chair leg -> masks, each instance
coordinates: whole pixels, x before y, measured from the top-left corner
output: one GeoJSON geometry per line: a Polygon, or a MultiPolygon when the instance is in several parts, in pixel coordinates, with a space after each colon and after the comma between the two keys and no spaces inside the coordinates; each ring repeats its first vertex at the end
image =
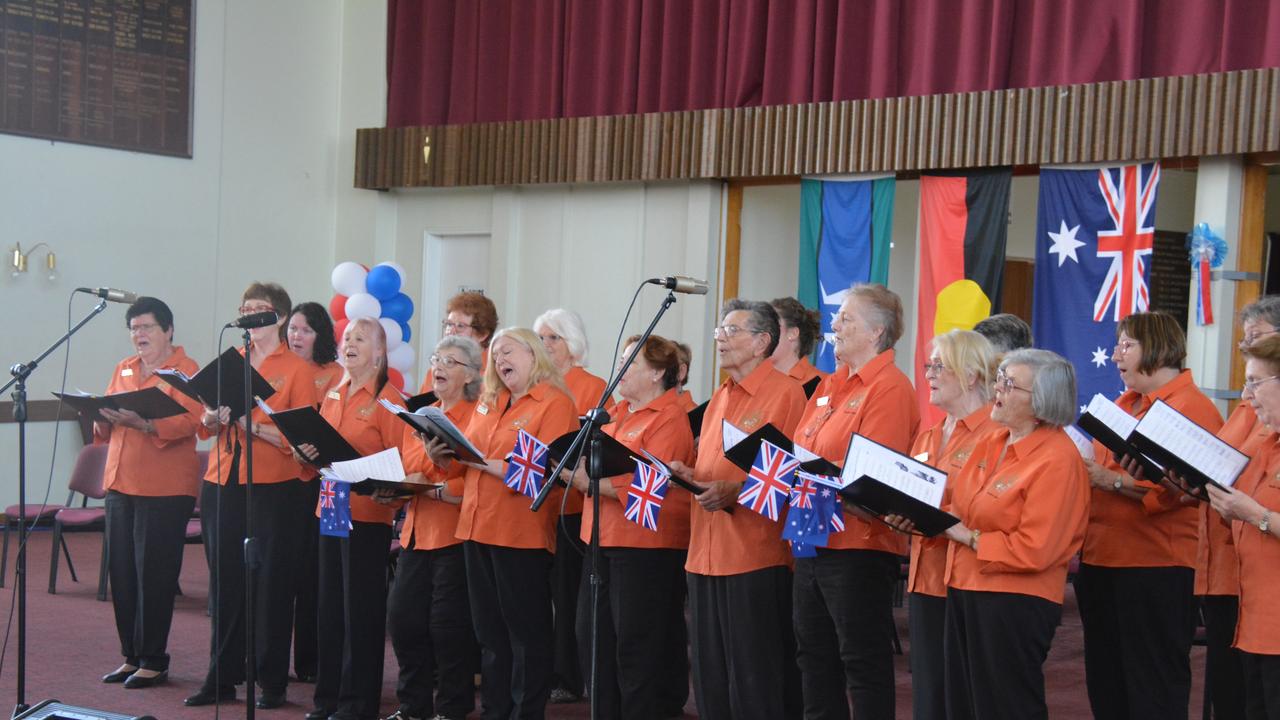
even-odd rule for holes
{"type": "Polygon", "coordinates": [[[72,559],[70,555],[68,546],[65,540],[65,534],[60,538],[61,544],[61,548],[69,569],[73,582],[78,582],[78,578],[72,559]]]}
{"type": "Polygon", "coordinates": [[[51,547],[50,566],[48,594],[56,594],[56,587],[59,558],[59,548],[62,543],[62,524],[55,519],[51,535],[52,546],[51,547]]]}
{"type": "Polygon", "coordinates": [[[99,579],[97,599],[104,602],[107,598],[108,574],[108,557],[107,536],[104,529],[99,574],[99,579]]]}

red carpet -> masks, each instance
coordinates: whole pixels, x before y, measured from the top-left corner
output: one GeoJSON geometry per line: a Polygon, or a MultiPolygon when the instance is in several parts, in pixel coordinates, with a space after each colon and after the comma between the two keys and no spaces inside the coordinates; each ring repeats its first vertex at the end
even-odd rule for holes
{"type": "MultiPolygon", "coordinates": [[[[207,576],[201,547],[188,545],[181,580],[183,596],[178,598],[169,647],[172,658],[169,684],[146,690],[127,690],[118,685],[101,685],[99,676],[115,669],[121,661],[110,604],[96,601],[97,571],[100,534],[69,535],[68,542],[81,581],[74,584],[62,562],[57,595],[47,595],[50,537],[46,531],[33,535],[29,552],[28,607],[27,703],[53,698],[71,704],[123,713],[150,714],[161,720],[173,718],[196,720],[244,717],[243,692],[239,703],[205,708],[185,708],[181,700],[198,689],[208,664],[209,620],[205,614],[207,576]]],[[[1073,597],[1068,589],[1067,606],[1045,669],[1051,718],[1077,718],[1089,716],[1084,686],[1081,628],[1073,597]]],[[[0,674],[0,713],[7,718],[16,699],[16,618],[0,674]]],[[[299,719],[310,708],[312,685],[294,684],[288,690],[289,703],[275,711],[257,711],[259,717],[299,719]]],[[[905,655],[897,660],[898,717],[910,718],[910,680],[905,655]]],[[[394,692],[396,664],[388,642],[383,707],[388,714],[396,708],[394,692]]],[[[1199,717],[1204,648],[1193,648],[1193,670],[1197,677],[1192,694],[1190,717],[1199,717]]],[[[589,718],[587,703],[548,706],[548,718],[589,718]]],[[[13,553],[11,547],[6,585],[0,592],[0,617],[7,617],[13,600],[13,553]]],[[[897,618],[904,648],[909,652],[905,611],[898,609],[897,618]]],[[[696,717],[691,697],[685,716],[696,717]]]]}

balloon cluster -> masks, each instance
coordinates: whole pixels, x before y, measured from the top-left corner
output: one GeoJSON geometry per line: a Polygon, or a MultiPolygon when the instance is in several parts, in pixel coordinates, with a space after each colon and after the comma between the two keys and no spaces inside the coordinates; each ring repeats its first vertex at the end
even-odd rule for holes
{"type": "Polygon", "coordinates": [[[340,344],[350,320],[365,317],[376,318],[382,326],[386,334],[389,380],[396,388],[407,391],[413,390],[406,385],[407,375],[415,361],[415,352],[409,342],[411,335],[409,321],[414,311],[413,301],[402,291],[405,278],[404,268],[393,262],[384,262],[369,268],[354,262],[342,262],[334,268],[331,275],[331,283],[335,293],[329,304],[329,312],[334,321],[335,335],[340,344]]]}

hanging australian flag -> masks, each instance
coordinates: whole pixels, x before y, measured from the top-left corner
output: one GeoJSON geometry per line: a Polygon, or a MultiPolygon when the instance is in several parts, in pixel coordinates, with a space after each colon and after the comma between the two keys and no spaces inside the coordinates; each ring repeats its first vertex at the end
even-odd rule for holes
{"type": "Polygon", "coordinates": [[[345,538],[349,536],[351,525],[349,486],[345,483],[337,481],[321,479],[319,503],[320,507],[320,534],[329,536],[345,538]]]}
{"type": "Polygon", "coordinates": [[[1113,399],[1124,389],[1111,357],[1116,341],[1116,322],[1133,313],[1147,311],[1150,306],[1149,276],[1154,243],[1155,210],[1160,168],[1156,162],[1096,170],[1042,169],[1040,174],[1033,315],[1033,332],[1038,347],[1058,352],[1073,363],[1077,375],[1078,401],[1081,411],[1096,392],[1113,399]]]}

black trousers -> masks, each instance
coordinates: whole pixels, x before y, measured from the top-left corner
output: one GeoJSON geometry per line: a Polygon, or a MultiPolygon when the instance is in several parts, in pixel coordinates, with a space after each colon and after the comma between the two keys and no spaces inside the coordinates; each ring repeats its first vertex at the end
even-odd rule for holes
{"type": "Polygon", "coordinates": [[[387,625],[399,667],[399,674],[396,692],[402,711],[409,716],[425,718],[439,714],[453,718],[463,718],[475,708],[475,694],[471,660],[477,651],[469,604],[463,546],[457,544],[433,550],[402,550],[399,556],[395,578],[388,598],[387,625]],[[433,687],[438,669],[438,694],[433,698],[433,687]]]}
{"type": "MultiPolygon", "coordinates": [[[[610,547],[600,549],[597,666],[596,694],[593,699],[600,719],[649,720],[670,716],[672,697],[668,686],[673,680],[672,665],[684,670],[681,682],[688,687],[686,636],[684,624],[684,565],[687,554],[684,550],[610,547]],[[678,649],[672,637],[679,637],[678,649]]],[[[577,616],[581,667],[591,676],[591,560],[588,556],[582,576],[577,616]]]]}
{"type": "Polygon", "coordinates": [[[798,717],[800,712],[799,673],[795,660],[795,640],[791,625],[792,572],[786,567],[773,567],[736,575],[712,576],[687,573],[692,627],[692,679],[699,717],[708,720],[773,720],[798,717]]]}
{"type": "Polygon", "coordinates": [[[888,552],[865,550],[834,550],[819,547],[816,557],[796,559],[794,586],[794,623],[806,720],[846,720],[850,717],[849,696],[853,702],[853,716],[863,720],[894,717],[895,699],[893,660],[893,595],[899,572],[899,557],[888,552]]]}
{"type": "Polygon", "coordinates": [[[121,642],[121,652],[128,664],[158,671],[169,669],[169,656],[166,651],[174,607],[174,599],[183,558],[185,527],[193,509],[195,498],[187,496],[146,497],[108,491],[105,501],[108,571],[117,631],[121,642]]]}
{"type": "Polygon", "coordinates": [[[1061,618],[1062,606],[1039,597],[1018,594],[948,589],[944,644],[947,717],[951,720],[1034,720],[1047,718],[1043,668],[1054,634],[1061,618]]]}
{"type": "Polygon", "coordinates": [[[1245,717],[1245,699],[1244,672],[1241,662],[1241,652],[1233,647],[1239,607],[1239,598],[1235,596],[1210,595],[1201,597],[1201,611],[1206,631],[1206,643],[1205,696],[1212,708],[1213,717],[1220,720],[1245,717]]]}
{"type": "Polygon", "coordinates": [[[334,710],[339,716],[356,720],[377,720],[383,673],[387,598],[386,569],[392,536],[392,527],[382,523],[354,521],[348,538],[319,536],[319,593],[318,610],[319,626],[326,631],[318,634],[317,655],[318,662],[314,699],[315,707],[334,710]]]}
{"type": "MultiPolygon", "coordinates": [[[[279,483],[254,485],[253,530],[257,542],[259,562],[255,593],[255,656],[257,682],[266,692],[283,693],[287,685],[295,576],[303,517],[315,509],[299,507],[297,479],[279,483]]],[[[213,599],[213,624],[210,665],[205,681],[206,686],[239,684],[245,680],[245,578],[244,543],[246,527],[245,486],[238,484],[218,485],[204,481],[201,491],[201,511],[206,557],[210,567],[210,594],[213,599]]],[[[235,477],[235,466],[232,462],[231,477],[235,477]]]]}
{"type": "MultiPolygon", "coordinates": [[[[303,518],[300,536],[299,560],[295,580],[293,648],[293,666],[296,675],[314,677],[317,671],[317,621],[319,520],[312,511],[303,518]]],[[[320,480],[314,479],[299,483],[299,506],[315,508],[318,502],[320,480]]]]}
{"type": "Polygon", "coordinates": [[[1265,655],[1241,652],[1241,661],[1247,695],[1246,700],[1246,717],[1250,720],[1280,720],[1280,655],[1265,655]]]}
{"type": "Polygon", "coordinates": [[[945,674],[944,645],[946,610],[946,598],[912,592],[909,596],[909,617],[910,659],[913,720],[946,720],[944,678],[945,674]]]}
{"type": "Polygon", "coordinates": [[[486,720],[507,720],[513,718],[542,720],[551,689],[554,640],[550,580],[553,556],[544,550],[511,548],[467,541],[464,545],[468,590],[475,633],[481,646],[482,687],[481,691],[482,717],[486,720]]]}
{"type": "Polygon", "coordinates": [[[554,617],[555,651],[555,684],[578,695],[582,695],[584,691],[584,672],[579,663],[576,613],[578,602],[579,587],[583,571],[584,557],[580,537],[582,514],[563,515],[557,521],[557,544],[552,570],[552,597],[554,617]]]}
{"type": "Polygon", "coordinates": [[[1196,619],[1194,611],[1194,569],[1185,567],[1123,568],[1101,567],[1082,563],[1074,583],[1084,632],[1085,675],[1091,709],[1098,720],[1187,718],[1191,682],[1190,653],[1196,619]]]}

